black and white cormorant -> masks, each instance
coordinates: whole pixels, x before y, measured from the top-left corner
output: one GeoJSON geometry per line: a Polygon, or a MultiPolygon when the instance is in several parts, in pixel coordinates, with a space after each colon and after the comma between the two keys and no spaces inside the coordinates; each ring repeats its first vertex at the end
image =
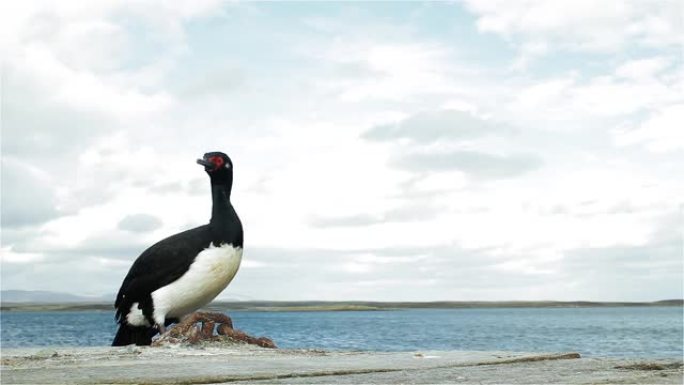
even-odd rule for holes
{"type": "Polygon", "coordinates": [[[232,280],[240,266],[243,244],[243,228],[230,200],[233,177],[233,163],[226,154],[219,152],[209,152],[196,162],[204,167],[210,178],[213,204],[211,220],[209,224],[185,231],[162,240],[145,250],[133,264],[122,284],[115,302],[117,321],[120,325],[112,344],[118,346],[133,344],[149,345],[154,335],[159,332],[163,333],[165,327],[212,301],[232,280]]]}

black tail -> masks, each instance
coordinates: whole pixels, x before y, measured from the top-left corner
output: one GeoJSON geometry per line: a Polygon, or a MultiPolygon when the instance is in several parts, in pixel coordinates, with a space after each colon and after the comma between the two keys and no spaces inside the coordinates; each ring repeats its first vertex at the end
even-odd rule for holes
{"type": "Polygon", "coordinates": [[[111,346],[123,346],[133,344],[140,346],[141,345],[151,345],[152,337],[158,332],[154,328],[142,326],[132,326],[124,323],[120,324],[111,346]]]}

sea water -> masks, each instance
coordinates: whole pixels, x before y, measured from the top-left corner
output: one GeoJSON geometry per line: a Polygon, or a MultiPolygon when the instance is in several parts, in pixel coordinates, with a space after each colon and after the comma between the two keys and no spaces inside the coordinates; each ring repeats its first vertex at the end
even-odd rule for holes
{"type": "MultiPolygon", "coordinates": [[[[252,335],[270,337],[280,348],[300,348],[334,350],[400,351],[438,350],[556,352],[575,351],[587,356],[644,357],[683,357],[683,307],[619,307],[420,309],[385,311],[262,312],[258,311],[228,311],[236,327],[252,335]]],[[[105,346],[110,344],[116,328],[112,312],[99,311],[31,312],[12,311],[0,313],[1,348],[52,346],[105,346]]]]}

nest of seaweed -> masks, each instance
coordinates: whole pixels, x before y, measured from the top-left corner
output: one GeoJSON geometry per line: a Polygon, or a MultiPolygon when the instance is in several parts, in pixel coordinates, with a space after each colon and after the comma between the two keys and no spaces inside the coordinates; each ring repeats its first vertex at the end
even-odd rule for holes
{"type": "Polygon", "coordinates": [[[266,337],[255,337],[233,327],[232,320],[227,315],[220,313],[196,312],[184,318],[180,323],[168,330],[152,342],[152,346],[185,345],[194,345],[211,343],[228,344],[246,344],[255,345],[266,348],[277,348],[274,342],[270,339],[266,337]]]}

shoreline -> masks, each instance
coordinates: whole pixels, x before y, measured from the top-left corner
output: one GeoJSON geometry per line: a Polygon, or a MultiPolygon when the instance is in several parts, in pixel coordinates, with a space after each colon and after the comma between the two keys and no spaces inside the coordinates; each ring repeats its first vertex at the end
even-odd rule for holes
{"type": "MultiPolygon", "coordinates": [[[[664,300],[652,302],[603,302],[581,301],[448,301],[426,302],[394,302],[350,301],[218,301],[209,305],[204,309],[212,311],[260,311],[265,312],[300,311],[369,311],[419,309],[476,309],[499,308],[587,308],[644,307],[684,307],[684,300],[664,300]]],[[[0,306],[0,311],[6,312],[21,311],[40,311],[44,312],[55,311],[113,311],[113,304],[99,302],[89,303],[85,302],[61,303],[44,303],[2,302],[0,306]]]]}
{"type": "MultiPolygon", "coordinates": [[[[87,350],[91,349],[96,350],[113,348],[108,345],[34,345],[30,346],[21,346],[2,348],[0,358],[4,357],[8,354],[13,354],[40,353],[39,355],[47,354],[45,352],[54,352],[76,350],[87,350]]],[[[371,354],[395,354],[414,353],[420,351],[432,351],[428,349],[384,350],[355,350],[318,347],[278,347],[277,350],[283,352],[298,351],[324,352],[327,354],[354,354],[358,353],[371,354]]],[[[572,354],[578,354],[584,359],[609,360],[639,360],[652,361],[675,360],[679,359],[684,361],[684,356],[678,355],[653,355],[645,354],[635,355],[615,354],[611,355],[586,353],[576,349],[572,354]]],[[[166,346],[161,347],[139,346],[130,345],[126,349],[172,349],[172,347],[166,346]]],[[[512,351],[501,351],[511,353],[523,353],[531,355],[541,355],[550,354],[546,351],[526,351],[522,352],[512,351]]],[[[201,347],[186,345],[182,345],[182,348],[195,349],[203,350],[212,347],[206,343],[201,347]]],[[[469,353],[489,353],[489,350],[468,350],[469,353]]],[[[439,350],[445,352],[458,350],[439,350]]],[[[245,345],[245,348],[252,348],[252,347],[245,345]]]]}
{"type": "Polygon", "coordinates": [[[684,364],[681,359],[611,358],[583,357],[573,352],[528,353],[524,352],[480,351],[351,352],[341,351],[268,349],[244,345],[215,345],[211,344],[197,347],[175,346],[159,348],[129,346],[125,347],[16,349],[3,349],[1,377],[2,383],[23,384],[33,383],[150,384],[262,383],[317,384],[340,384],[505,383],[516,384],[539,383],[559,384],[576,383],[648,383],[681,384],[684,364]]]}

